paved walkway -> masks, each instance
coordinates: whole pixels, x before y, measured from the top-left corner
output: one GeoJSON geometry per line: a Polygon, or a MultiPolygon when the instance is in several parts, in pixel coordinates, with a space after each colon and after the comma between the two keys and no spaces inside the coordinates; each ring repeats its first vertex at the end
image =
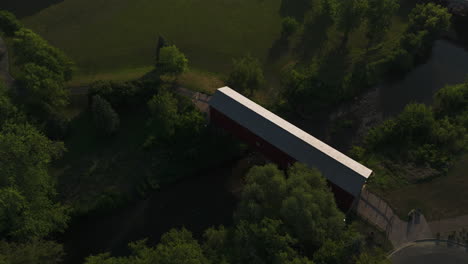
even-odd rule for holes
{"type": "Polygon", "coordinates": [[[437,264],[441,263],[446,264],[457,264],[468,263],[468,248],[464,245],[459,244],[444,240],[445,241],[435,240],[422,240],[407,244],[400,248],[392,252],[389,256],[393,264],[437,264]]]}
{"type": "Polygon", "coordinates": [[[15,79],[10,75],[9,70],[9,60],[7,48],[6,44],[2,38],[0,36],[0,79],[4,81],[7,87],[11,88],[13,86],[15,79]]]}
{"type": "Polygon", "coordinates": [[[438,221],[427,222],[423,214],[414,213],[410,221],[403,221],[395,214],[390,206],[383,200],[374,194],[370,192],[364,187],[356,208],[357,214],[384,231],[395,248],[398,248],[406,244],[417,240],[430,239],[435,238],[438,232],[442,238],[446,238],[453,231],[459,231],[463,228],[468,229],[468,215],[445,219],[438,221]]]}
{"type": "Polygon", "coordinates": [[[408,222],[401,220],[393,211],[387,203],[364,188],[362,191],[361,196],[357,204],[357,213],[362,217],[379,228],[385,231],[388,238],[392,243],[395,248],[409,242],[421,239],[432,238],[434,237],[432,232],[425,218],[422,214],[414,214],[414,217],[408,222]]]}

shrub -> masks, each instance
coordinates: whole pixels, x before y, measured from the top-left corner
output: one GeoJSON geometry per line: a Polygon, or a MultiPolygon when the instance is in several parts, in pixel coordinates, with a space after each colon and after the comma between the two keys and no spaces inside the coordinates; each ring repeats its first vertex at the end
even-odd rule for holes
{"type": "Polygon", "coordinates": [[[18,21],[14,14],[4,10],[0,10],[0,31],[4,32],[6,36],[10,37],[14,35],[16,31],[20,30],[22,28],[22,24],[18,21]]]}
{"type": "Polygon", "coordinates": [[[288,37],[293,34],[298,30],[299,24],[295,18],[291,17],[286,17],[282,19],[282,36],[287,37],[288,37]]]}
{"type": "Polygon", "coordinates": [[[188,69],[188,60],[182,52],[180,52],[178,48],[174,45],[161,48],[160,53],[159,59],[156,63],[156,69],[161,75],[166,74],[172,75],[176,75],[180,74],[184,72],[188,69]]]}
{"type": "Polygon", "coordinates": [[[118,130],[120,123],[119,117],[110,104],[106,100],[102,98],[98,95],[97,95],[92,98],[92,115],[95,126],[99,134],[104,135],[112,135],[118,130]]]}
{"type": "Polygon", "coordinates": [[[103,81],[98,81],[91,84],[88,93],[88,98],[91,99],[97,95],[109,102],[114,109],[120,110],[128,108],[139,107],[144,101],[141,95],[141,88],[137,86],[134,82],[125,82],[103,81]]]}
{"type": "Polygon", "coordinates": [[[240,92],[245,93],[251,93],[255,90],[259,88],[265,81],[262,68],[259,60],[249,55],[242,58],[233,60],[233,70],[230,74],[226,83],[230,87],[240,92]]]}

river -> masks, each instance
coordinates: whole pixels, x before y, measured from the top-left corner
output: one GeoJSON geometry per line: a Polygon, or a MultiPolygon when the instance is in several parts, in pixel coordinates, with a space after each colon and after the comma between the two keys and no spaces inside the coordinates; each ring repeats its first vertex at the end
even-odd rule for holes
{"type": "Polygon", "coordinates": [[[415,68],[413,71],[406,75],[404,79],[393,83],[377,87],[379,93],[378,110],[382,112],[385,117],[391,116],[400,113],[407,103],[414,102],[424,103],[430,105],[435,92],[446,85],[451,85],[461,83],[468,79],[468,52],[463,48],[446,40],[439,40],[435,42],[431,56],[428,62],[415,68]]]}
{"type": "Polygon", "coordinates": [[[468,79],[468,51],[462,47],[447,40],[439,40],[434,43],[431,55],[427,62],[416,67],[402,79],[380,85],[374,87],[358,98],[337,108],[330,113],[321,115],[315,120],[310,121],[298,120],[296,124],[312,134],[330,144],[339,150],[346,153],[352,145],[359,145],[369,129],[387,119],[400,113],[406,105],[413,102],[431,105],[435,92],[447,85],[451,85],[461,83],[468,79]],[[336,129],[337,124],[344,121],[352,121],[350,126],[336,129]]]}

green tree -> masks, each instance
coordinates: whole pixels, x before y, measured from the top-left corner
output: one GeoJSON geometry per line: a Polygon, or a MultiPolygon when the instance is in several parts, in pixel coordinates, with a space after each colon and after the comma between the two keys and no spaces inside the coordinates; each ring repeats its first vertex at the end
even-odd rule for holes
{"type": "Polygon", "coordinates": [[[399,7],[398,0],[368,0],[368,8],[366,13],[367,23],[367,28],[366,35],[369,40],[369,46],[373,45],[376,42],[381,40],[385,35],[391,25],[392,19],[399,7]]]}
{"type": "Polygon", "coordinates": [[[468,111],[468,82],[456,85],[447,86],[437,91],[434,97],[434,107],[435,111],[438,116],[448,116],[453,117],[461,114],[468,111]]]}
{"type": "Polygon", "coordinates": [[[94,124],[99,134],[104,135],[111,135],[117,132],[120,124],[120,120],[118,115],[107,101],[98,95],[97,95],[92,98],[92,113],[94,124]]]}
{"type": "Polygon", "coordinates": [[[0,132],[0,180],[0,236],[20,240],[24,240],[33,237],[41,238],[53,232],[63,231],[69,218],[67,208],[54,201],[55,193],[55,181],[48,173],[48,166],[52,160],[59,157],[64,150],[63,143],[50,141],[32,126],[27,124],[16,124],[6,123],[0,132]]]}
{"type": "Polygon", "coordinates": [[[258,223],[252,223],[242,220],[234,227],[233,236],[233,244],[232,248],[233,252],[233,259],[232,263],[242,263],[263,264],[267,264],[271,263],[276,264],[285,264],[300,258],[297,252],[292,247],[298,242],[285,232],[281,221],[264,218],[258,223]]]}
{"type": "Polygon", "coordinates": [[[386,257],[385,252],[384,252],[380,250],[376,250],[375,252],[364,252],[357,256],[355,262],[357,264],[391,264],[392,262],[386,257]]]}
{"type": "Polygon", "coordinates": [[[426,4],[419,4],[414,8],[413,8],[408,17],[409,21],[407,32],[412,32],[427,31],[431,39],[435,39],[442,33],[448,30],[450,26],[451,15],[446,8],[436,4],[432,3],[426,4]]]}
{"type": "Polygon", "coordinates": [[[146,240],[143,240],[128,244],[132,250],[133,254],[128,257],[111,257],[109,253],[106,253],[95,256],[91,256],[86,259],[85,264],[152,264],[156,263],[161,264],[210,264],[209,260],[205,257],[201,247],[195,239],[193,239],[192,234],[185,229],[177,230],[173,229],[162,236],[161,241],[155,248],[147,247],[146,244],[146,240]]]}
{"type": "Polygon", "coordinates": [[[250,94],[255,90],[261,87],[265,81],[264,78],[262,67],[258,59],[252,57],[249,55],[239,59],[233,59],[233,69],[230,74],[226,82],[228,86],[242,93],[250,94]]]}
{"type": "Polygon", "coordinates": [[[451,16],[447,9],[441,6],[431,3],[426,4],[419,4],[414,8],[412,10],[408,17],[409,21],[407,28],[401,40],[401,47],[411,54],[413,54],[413,57],[417,56],[422,57],[428,56],[430,53],[433,41],[437,39],[441,34],[449,29],[451,16]]]}
{"type": "Polygon", "coordinates": [[[19,66],[31,63],[43,67],[48,71],[53,72],[56,77],[56,81],[69,81],[72,77],[72,69],[73,63],[62,51],[52,46],[46,41],[29,29],[22,28],[16,32],[14,38],[14,43],[15,63],[19,66]]]}
{"type": "Polygon", "coordinates": [[[173,229],[168,232],[162,236],[161,241],[156,248],[156,257],[153,263],[168,264],[208,264],[209,262],[207,258],[205,257],[201,247],[197,241],[193,238],[191,233],[184,228],[180,230],[173,229]]]}
{"type": "Polygon", "coordinates": [[[69,104],[69,91],[64,86],[64,81],[62,77],[45,67],[32,63],[26,63],[21,69],[21,75],[19,79],[21,85],[25,90],[26,103],[32,108],[31,112],[33,113],[38,110],[41,111],[39,115],[46,116],[52,113],[62,111],[65,106],[69,104]]]}
{"type": "Polygon", "coordinates": [[[160,55],[159,59],[156,63],[156,70],[161,74],[178,75],[184,72],[188,69],[188,60],[182,52],[174,45],[168,46],[160,48],[160,55]]]}
{"type": "Polygon", "coordinates": [[[295,33],[298,29],[300,25],[296,19],[292,17],[286,17],[282,19],[282,36],[287,37],[288,37],[295,33]]]}
{"type": "Polygon", "coordinates": [[[243,191],[237,214],[237,219],[244,219],[251,222],[258,222],[265,217],[282,220],[288,232],[307,248],[319,247],[326,238],[332,239],[337,238],[344,228],[344,216],[336,207],[333,195],[329,190],[325,180],[318,171],[309,169],[304,164],[295,164],[288,172],[289,177],[286,179],[285,175],[272,164],[261,167],[253,167],[246,176],[246,185],[243,191]]]}
{"type": "Polygon", "coordinates": [[[148,107],[151,115],[151,117],[148,123],[150,130],[154,133],[151,133],[154,141],[154,137],[160,137],[164,139],[170,138],[174,135],[177,121],[178,117],[178,105],[177,101],[171,93],[167,91],[163,90],[154,95],[148,103],[148,107]]]}
{"type": "Polygon", "coordinates": [[[279,220],[275,220],[264,218],[258,223],[251,223],[244,220],[239,221],[233,228],[226,229],[222,226],[216,229],[212,228],[205,231],[203,248],[206,254],[212,263],[218,263],[222,264],[233,263],[248,263],[261,264],[265,263],[282,264],[312,264],[312,261],[302,256],[294,249],[298,247],[297,240],[293,238],[285,230],[283,223],[279,220]]]}
{"type": "Polygon", "coordinates": [[[4,32],[6,36],[10,37],[14,35],[16,31],[20,30],[22,28],[22,24],[18,21],[14,14],[11,13],[5,10],[0,10],[0,32],[4,32]]]}
{"type": "Polygon", "coordinates": [[[8,242],[4,241],[0,241],[0,263],[10,264],[52,264],[61,263],[64,253],[62,245],[55,242],[37,239],[32,239],[31,241],[23,243],[8,242]],[[4,262],[2,263],[2,258],[4,262]]]}
{"type": "Polygon", "coordinates": [[[16,114],[17,114],[17,109],[13,103],[12,103],[11,99],[8,94],[7,88],[6,87],[2,81],[0,81],[0,128],[5,122],[5,121],[11,118],[16,114]]]}
{"type": "Polygon", "coordinates": [[[338,29],[344,32],[343,43],[347,43],[348,37],[351,32],[360,26],[364,19],[368,9],[368,0],[349,0],[347,1],[338,1],[335,19],[337,21],[337,25],[338,29]]]}

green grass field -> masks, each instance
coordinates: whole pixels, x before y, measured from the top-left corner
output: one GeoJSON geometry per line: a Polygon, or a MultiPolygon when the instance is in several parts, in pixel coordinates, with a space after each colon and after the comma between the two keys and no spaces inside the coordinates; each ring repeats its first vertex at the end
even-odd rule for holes
{"type": "Polygon", "coordinates": [[[263,1],[259,0],[156,0],[116,0],[112,1],[98,0],[68,0],[43,10],[34,16],[23,19],[24,24],[64,51],[78,64],[75,84],[82,84],[97,78],[125,79],[122,75],[129,77],[137,77],[153,64],[158,35],[160,34],[178,46],[189,58],[192,67],[212,72],[225,72],[229,69],[232,59],[250,53],[262,60],[266,59],[268,51],[275,39],[279,36],[281,29],[279,11],[280,0],[263,1]]]}

